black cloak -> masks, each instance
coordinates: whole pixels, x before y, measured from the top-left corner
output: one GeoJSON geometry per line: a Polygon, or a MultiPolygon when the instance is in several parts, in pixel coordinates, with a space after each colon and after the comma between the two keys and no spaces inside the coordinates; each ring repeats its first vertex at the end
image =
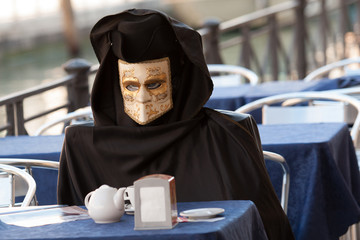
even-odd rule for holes
{"type": "Polygon", "coordinates": [[[91,105],[94,116],[94,126],[71,126],[66,129],[63,148],[60,159],[58,190],[58,204],[81,205],[86,194],[104,183],[117,188],[132,185],[135,180],[149,174],[160,173],[175,176],[178,201],[252,200],[256,205],[262,218],[268,236],[270,240],[294,239],[288,220],[281,207],[273,188],[265,167],[260,140],[256,124],[251,116],[242,116],[236,121],[224,114],[203,107],[212,92],[213,85],[203,56],[201,37],[196,31],[160,12],[149,10],[132,9],[118,14],[105,17],[94,26],[90,36],[93,47],[100,64],[94,83],[91,96],[91,105]],[[125,113],[119,84],[118,59],[134,62],[163,58],[169,56],[171,65],[173,109],[154,121],[144,126],[138,124],[125,113]]]}

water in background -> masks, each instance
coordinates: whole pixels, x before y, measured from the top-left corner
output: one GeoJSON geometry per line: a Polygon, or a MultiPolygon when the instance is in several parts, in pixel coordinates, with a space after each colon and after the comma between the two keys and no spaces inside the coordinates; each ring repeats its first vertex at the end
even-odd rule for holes
{"type": "MultiPolygon", "coordinates": [[[[10,53],[3,53],[0,60],[0,98],[18,91],[25,90],[49,82],[59,79],[66,74],[62,66],[64,63],[70,59],[64,42],[60,40],[57,42],[49,43],[26,50],[10,53]]],[[[24,101],[24,117],[27,118],[43,110],[54,107],[66,102],[66,88],[58,88],[38,95],[31,97],[24,101]]],[[[54,113],[36,120],[29,121],[25,126],[29,134],[33,134],[38,127],[48,121],[66,113],[66,110],[60,110],[54,113]]],[[[79,57],[86,59],[91,64],[96,64],[98,63],[95,55],[93,51],[88,37],[81,40],[81,53],[79,57]]],[[[0,107],[0,125],[4,124],[6,119],[1,116],[5,116],[5,107],[0,107]]],[[[52,129],[51,134],[57,134],[61,132],[63,126],[59,126],[52,129]]],[[[0,137],[6,133],[0,133],[0,137]]]]}
{"type": "MultiPolygon", "coordinates": [[[[30,88],[46,82],[55,80],[65,75],[62,65],[69,60],[68,53],[64,42],[59,40],[58,42],[45,44],[34,48],[13,53],[4,53],[0,59],[0,97],[22,90],[30,88]]],[[[83,39],[81,46],[81,58],[84,58],[92,64],[96,64],[97,62],[95,55],[93,52],[88,39],[83,39]]]]}

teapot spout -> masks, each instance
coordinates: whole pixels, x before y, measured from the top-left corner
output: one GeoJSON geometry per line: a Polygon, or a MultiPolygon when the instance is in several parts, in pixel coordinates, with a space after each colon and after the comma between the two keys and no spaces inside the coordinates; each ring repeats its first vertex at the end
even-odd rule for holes
{"type": "Polygon", "coordinates": [[[114,196],[114,199],[113,197],[115,207],[120,210],[124,210],[124,193],[126,189],[126,187],[121,187],[123,188],[118,189],[114,196]]]}

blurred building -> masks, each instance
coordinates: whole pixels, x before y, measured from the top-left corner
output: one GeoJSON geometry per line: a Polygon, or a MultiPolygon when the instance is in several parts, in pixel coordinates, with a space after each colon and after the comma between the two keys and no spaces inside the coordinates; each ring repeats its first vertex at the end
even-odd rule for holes
{"type": "MultiPolygon", "coordinates": [[[[73,23],[78,35],[79,34],[87,35],[91,27],[103,16],[116,13],[129,8],[149,8],[161,10],[195,28],[199,28],[207,18],[216,18],[222,21],[228,20],[251,12],[258,9],[285,1],[283,0],[100,0],[68,0],[71,2],[74,19],[73,23]]],[[[23,48],[31,48],[33,45],[57,39],[63,37],[64,29],[64,14],[61,4],[64,0],[0,0],[0,50],[7,50],[23,48]]]]}

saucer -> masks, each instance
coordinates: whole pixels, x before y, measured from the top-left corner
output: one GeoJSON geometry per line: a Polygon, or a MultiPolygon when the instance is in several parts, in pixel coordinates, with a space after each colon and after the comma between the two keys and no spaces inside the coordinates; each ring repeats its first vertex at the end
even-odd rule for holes
{"type": "Polygon", "coordinates": [[[207,218],[212,218],[219,214],[223,213],[225,210],[222,208],[200,208],[196,209],[193,209],[180,212],[180,216],[181,216],[194,219],[207,218]]]}

